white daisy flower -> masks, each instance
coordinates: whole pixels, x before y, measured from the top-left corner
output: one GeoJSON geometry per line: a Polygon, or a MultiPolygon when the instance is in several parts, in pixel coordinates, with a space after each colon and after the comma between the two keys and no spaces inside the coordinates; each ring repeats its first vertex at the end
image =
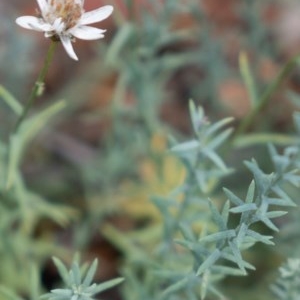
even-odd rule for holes
{"type": "Polygon", "coordinates": [[[84,0],[37,0],[40,10],[40,16],[37,17],[33,16],[23,16],[16,19],[16,23],[22,27],[28,29],[44,32],[46,37],[61,41],[68,55],[75,60],[79,60],[73,49],[72,42],[76,38],[86,40],[96,40],[104,37],[105,30],[93,27],[87,25],[101,21],[109,17],[113,11],[113,7],[109,5],[104,6],[86,13],[83,8],[84,0]]]}

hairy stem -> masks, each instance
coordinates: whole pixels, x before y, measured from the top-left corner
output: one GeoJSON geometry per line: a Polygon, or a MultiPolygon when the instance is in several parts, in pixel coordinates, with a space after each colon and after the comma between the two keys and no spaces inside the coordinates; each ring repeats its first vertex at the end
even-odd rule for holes
{"type": "Polygon", "coordinates": [[[44,64],[32,89],[28,99],[22,112],[18,119],[14,129],[14,133],[16,133],[20,127],[23,121],[26,117],[30,109],[33,105],[38,96],[42,93],[43,86],[46,74],[47,74],[49,67],[53,57],[54,51],[56,47],[57,42],[55,41],[51,41],[46,57],[44,61],[44,64]]]}

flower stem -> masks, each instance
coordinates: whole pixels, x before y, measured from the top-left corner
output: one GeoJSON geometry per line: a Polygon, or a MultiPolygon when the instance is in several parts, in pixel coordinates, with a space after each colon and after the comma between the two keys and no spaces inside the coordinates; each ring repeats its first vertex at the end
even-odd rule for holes
{"type": "Polygon", "coordinates": [[[16,125],[14,129],[15,134],[18,130],[23,121],[26,117],[30,109],[34,103],[37,97],[41,95],[43,91],[43,86],[46,74],[47,74],[49,67],[53,57],[54,51],[56,47],[57,42],[52,40],[48,50],[45,60],[44,59],[44,64],[32,89],[28,99],[22,112],[17,121],[16,125]]]}
{"type": "Polygon", "coordinates": [[[246,131],[249,127],[255,120],[255,118],[260,111],[264,108],[265,108],[275,91],[280,87],[281,83],[285,80],[288,75],[295,67],[300,61],[300,55],[297,55],[289,60],[282,69],[278,75],[269,86],[262,95],[256,106],[253,108],[241,123],[237,129],[234,135],[234,137],[238,136],[246,131]]]}

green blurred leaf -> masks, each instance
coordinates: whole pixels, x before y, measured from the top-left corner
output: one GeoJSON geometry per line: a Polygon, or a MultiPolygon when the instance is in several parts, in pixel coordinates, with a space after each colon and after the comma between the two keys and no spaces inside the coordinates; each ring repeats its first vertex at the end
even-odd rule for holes
{"type": "Polygon", "coordinates": [[[69,274],[69,273],[66,267],[58,258],[54,257],[52,259],[62,279],[64,283],[68,286],[70,285],[69,274]]]}
{"type": "Polygon", "coordinates": [[[20,116],[22,112],[23,108],[22,106],[12,94],[1,85],[0,86],[0,96],[4,101],[12,110],[17,116],[20,116]]]}
{"type": "Polygon", "coordinates": [[[111,280],[110,280],[97,285],[94,289],[93,287],[93,293],[96,294],[111,288],[123,282],[124,280],[124,278],[116,278],[111,280]]]}
{"type": "Polygon", "coordinates": [[[239,63],[240,71],[247,89],[251,103],[251,106],[254,107],[257,105],[258,100],[258,96],[256,88],[256,84],[255,84],[253,76],[250,69],[248,57],[246,53],[244,52],[240,52],[239,59],[239,63]]]}

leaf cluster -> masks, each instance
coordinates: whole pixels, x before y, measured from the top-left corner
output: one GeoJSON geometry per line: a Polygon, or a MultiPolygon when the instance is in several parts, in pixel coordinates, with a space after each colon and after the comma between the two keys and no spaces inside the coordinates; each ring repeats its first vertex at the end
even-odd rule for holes
{"type": "MultiPolygon", "coordinates": [[[[75,218],[77,214],[74,209],[66,205],[60,205],[57,203],[53,203],[48,199],[29,188],[21,167],[23,161],[33,141],[37,135],[65,106],[64,101],[58,101],[49,107],[38,112],[24,121],[19,128],[10,134],[8,141],[1,137],[0,144],[0,199],[1,197],[0,210],[1,217],[0,226],[0,235],[2,242],[0,248],[0,252],[3,259],[2,267],[0,271],[1,282],[6,285],[12,287],[16,290],[27,290],[28,286],[28,273],[30,273],[31,265],[37,263],[40,271],[44,259],[54,254],[59,254],[64,251],[53,244],[40,239],[35,239],[34,234],[38,223],[43,219],[48,219],[62,226],[66,226],[71,219],[75,218]],[[20,272],[19,268],[19,262],[22,267],[20,272]]],[[[4,102],[11,110],[18,118],[25,107],[9,92],[0,85],[0,96],[4,102]]]]}
{"type": "MultiPolygon", "coordinates": [[[[253,176],[253,180],[250,184],[244,199],[224,187],[224,193],[228,199],[220,210],[213,200],[207,200],[214,226],[204,226],[199,234],[194,232],[193,223],[185,223],[185,218],[177,219],[183,238],[174,240],[188,250],[193,258],[192,268],[186,275],[177,280],[165,290],[164,295],[169,295],[186,288],[189,276],[193,277],[195,282],[201,287],[200,292],[201,298],[205,298],[208,291],[222,297],[213,285],[215,281],[227,276],[245,276],[248,271],[256,268],[243,258],[243,252],[259,242],[269,245],[273,245],[273,236],[261,233],[261,227],[255,225],[259,223],[263,224],[272,231],[279,231],[274,219],[285,215],[287,211],[279,209],[297,206],[288,194],[288,185],[299,187],[300,178],[297,166],[298,162],[297,158],[299,150],[297,146],[286,147],[282,154],[278,153],[274,146],[269,145],[269,153],[275,170],[271,173],[265,173],[255,160],[245,162],[246,166],[253,176]]],[[[211,172],[204,168],[205,164],[201,165],[202,169],[197,167],[197,158],[201,157],[201,162],[208,158],[213,165],[224,171],[224,165],[215,150],[215,145],[219,146],[228,136],[230,132],[228,129],[215,136],[212,134],[228,122],[222,121],[210,126],[205,126],[203,112],[201,107],[197,112],[192,104],[191,114],[194,130],[198,138],[175,146],[172,148],[184,161],[190,176],[197,179],[198,187],[195,197],[199,191],[206,192],[206,185],[202,182],[209,182],[211,172]],[[197,172],[207,175],[206,181],[200,180],[197,172]],[[210,140],[211,134],[214,138],[210,140]]],[[[165,220],[169,220],[170,216],[163,213],[165,220]]],[[[212,177],[219,173],[214,171],[212,177]]]]}
{"type": "Polygon", "coordinates": [[[296,258],[289,258],[279,269],[280,274],[275,284],[271,285],[271,289],[276,296],[277,300],[295,300],[299,299],[300,289],[300,259],[296,258]]]}
{"type": "Polygon", "coordinates": [[[93,300],[95,295],[113,287],[119,284],[123,281],[123,278],[118,278],[107,281],[99,284],[93,283],[93,279],[97,270],[98,262],[96,258],[90,266],[84,265],[80,267],[78,260],[74,258],[72,265],[69,271],[60,259],[54,257],[53,261],[64,283],[64,287],[51,290],[50,292],[42,296],[43,299],[56,300],[93,300]]]}

